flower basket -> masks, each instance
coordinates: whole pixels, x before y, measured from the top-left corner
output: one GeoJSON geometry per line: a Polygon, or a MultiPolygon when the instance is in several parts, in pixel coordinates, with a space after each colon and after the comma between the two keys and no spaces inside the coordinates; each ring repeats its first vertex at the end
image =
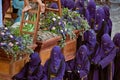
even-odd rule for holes
{"type": "Polygon", "coordinates": [[[75,56],[76,51],[77,47],[77,39],[80,34],[80,32],[83,32],[85,30],[74,30],[73,32],[76,36],[73,40],[72,38],[71,40],[69,35],[66,35],[65,45],[62,49],[63,54],[64,54],[66,62],[67,61],[73,59],[75,56]]]}
{"type": "Polygon", "coordinates": [[[12,58],[5,53],[5,52],[1,47],[0,50],[0,60],[5,60],[10,61],[11,59],[12,58]]]}
{"type": "Polygon", "coordinates": [[[74,39],[66,41],[65,45],[62,49],[62,51],[65,57],[65,60],[67,60],[72,57],[75,56],[76,48],[77,43],[76,39],[74,39]]]}
{"type": "Polygon", "coordinates": [[[20,71],[26,62],[28,58],[28,55],[26,55],[22,56],[21,60],[20,58],[16,60],[13,60],[12,56],[10,56],[6,55],[5,51],[4,50],[0,48],[0,56],[1,54],[0,59],[0,79],[5,79],[10,80],[11,77],[20,71]],[[19,65],[19,66],[18,67],[18,65],[19,65]]]}
{"type": "Polygon", "coordinates": [[[38,45],[36,49],[34,50],[37,50],[40,54],[41,59],[42,61],[43,66],[45,62],[49,57],[51,52],[51,50],[55,45],[57,45],[61,38],[61,36],[55,36],[57,37],[53,37],[45,41],[37,41],[37,45],[38,45]]]}

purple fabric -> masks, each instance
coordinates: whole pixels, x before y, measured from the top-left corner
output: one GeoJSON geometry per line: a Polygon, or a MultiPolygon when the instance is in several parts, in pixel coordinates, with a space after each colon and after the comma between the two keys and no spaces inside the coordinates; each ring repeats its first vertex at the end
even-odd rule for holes
{"type": "Polygon", "coordinates": [[[108,33],[109,35],[109,27],[106,23],[105,18],[104,20],[105,16],[105,15],[103,7],[99,7],[96,12],[96,20],[94,29],[97,34],[97,40],[100,44],[102,42],[100,40],[103,34],[108,33]]]}
{"type": "Polygon", "coordinates": [[[61,0],[61,4],[63,8],[65,5],[65,1],[67,0],[61,0]]]}
{"type": "Polygon", "coordinates": [[[76,54],[75,61],[75,69],[79,74],[80,78],[84,77],[84,76],[88,75],[90,66],[90,63],[88,59],[87,55],[89,52],[86,46],[84,45],[80,46],[80,47],[77,52],[76,54]]]}
{"type": "Polygon", "coordinates": [[[101,39],[101,45],[98,49],[96,55],[93,60],[95,63],[96,64],[101,64],[102,67],[104,68],[105,67],[112,61],[116,54],[116,49],[113,49],[115,46],[110,37],[108,34],[104,34],[101,39]],[[103,60],[105,63],[104,59],[107,59],[108,58],[107,62],[108,61],[110,62],[103,65],[102,62],[103,64],[103,60]],[[112,55],[114,56],[109,56],[112,55]]]}
{"type": "Polygon", "coordinates": [[[84,38],[85,44],[88,48],[89,50],[89,54],[86,54],[89,56],[93,53],[96,45],[97,40],[96,42],[96,35],[93,29],[89,29],[91,30],[87,30],[84,34],[84,38]]]}
{"type": "Polygon", "coordinates": [[[108,34],[104,34],[101,39],[101,43],[102,41],[101,45],[104,51],[110,52],[111,50],[111,48],[112,50],[114,46],[115,47],[114,43],[113,42],[108,34]]]}
{"type": "Polygon", "coordinates": [[[120,66],[120,33],[116,33],[114,37],[113,36],[113,41],[116,46],[117,51],[115,59],[115,71],[114,80],[119,80],[120,78],[120,68],[119,70],[120,66]]]}
{"type": "Polygon", "coordinates": [[[63,56],[61,50],[59,46],[55,46],[52,50],[50,58],[51,61],[50,68],[52,72],[57,73],[59,69],[61,62],[61,61],[63,58],[63,56]],[[56,68],[57,68],[57,69],[56,70],[56,68]]]}
{"type": "Polygon", "coordinates": [[[105,20],[111,19],[110,18],[110,16],[109,7],[107,5],[103,6],[103,7],[105,14],[105,20]]]}
{"type": "Polygon", "coordinates": [[[75,4],[74,0],[65,0],[64,3],[64,7],[70,9],[71,10],[75,8],[75,4]]]}
{"type": "Polygon", "coordinates": [[[112,26],[112,22],[110,18],[110,16],[109,7],[107,5],[103,6],[103,7],[105,14],[105,19],[107,26],[108,24],[109,29],[109,33],[111,36],[112,26]]]}
{"type": "Polygon", "coordinates": [[[38,53],[33,53],[30,55],[31,61],[25,64],[25,66],[23,67],[23,69],[17,74],[13,77],[13,80],[15,79],[15,80],[24,80],[25,79],[25,80],[47,80],[47,78],[46,75],[43,73],[43,66],[39,64],[42,62],[40,61],[39,54],[38,53]],[[37,71],[35,71],[37,69],[37,71]],[[34,62],[32,63],[32,62],[34,62]],[[32,60],[33,60],[33,61],[32,60]],[[38,60],[38,61],[37,61],[38,60]]]}
{"type": "Polygon", "coordinates": [[[96,31],[100,30],[102,26],[102,22],[103,22],[105,16],[104,11],[102,7],[99,7],[96,11],[96,17],[95,26],[94,30],[96,31]]]}
{"type": "Polygon", "coordinates": [[[114,37],[113,36],[113,41],[116,46],[120,48],[120,33],[116,33],[114,37]]]}
{"type": "Polygon", "coordinates": [[[84,1],[82,0],[77,0],[75,3],[75,7],[80,14],[85,15],[83,14],[84,12],[83,13],[84,9],[84,1]]]}
{"type": "Polygon", "coordinates": [[[85,20],[86,18],[88,22],[89,20],[89,13],[88,9],[85,9],[84,2],[84,0],[77,0],[75,3],[75,8],[77,9],[77,13],[78,12],[84,16],[85,18],[85,20]]]}
{"type": "MultiPolygon", "coordinates": [[[[101,39],[101,44],[96,53],[96,56],[91,60],[95,63],[94,64],[101,66],[101,69],[100,67],[94,70],[94,76],[93,74],[94,79],[92,80],[100,80],[97,76],[96,78],[96,75],[100,75],[98,76],[104,79],[100,79],[102,80],[109,80],[109,73],[107,73],[108,71],[107,67],[108,68],[110,67],[108,67],[111,62],[113,62],[114,59],[116,55],[116,51],[115,46],[110,37],[108,34],[104,34],[101,39]],[[103,75],[107,75],[105,77],[101,77],[100,74],[101,72],[103,75]],[[107,70],[107,71],[105,74],[104,71],[107,70]]],[[[112,65],[113,70],[112,68],[112,73],[114,76],[114,64],[113,66],[114,62],[112,65]]]]}
{"type": "Polygon", "coordinates": [[[57,3],[52,3],[50,6],[50,8],[58,9],[58,7],[57,3]]]}
{"type": "Polygon", "coordinates": [[[74,71],[75,64],[75,60],[74,59],[70,59],[72,60],[66,61],[65,73],[64,78],[63,80],[67,80],[65,79],[70,80],[75,80],[74,77],[73,71],[74,71]]]}
{"type": "Polygon", "coordinates": [[[39,58],[39,53],[35,52],[31,54],[30,57],[30,64],[31,66],[35,66],[39,64],[40,62],[41,64],[40,56],[39,58]]]}
{"type": "Polygon", "coordinates": [[[88,22],[90,18],[89,12],[87,8],[86,10],[85,15],[85,17],[87,21],[88,22]]]}
{"type": "Polygon", "coordinates": [[[96,8],[96,2],[95,4],[94,0],[89,0],[88,3],[87,8],[89,12],[90,17],[89,22],[88,22],[91,27],[93,26],[92,22],[95,21],[96,8]]]}
{"type": "Polygon", "coordinates": [[[113,41],[115,45],[117,50],[117,53],[119,56],[120,52],[120,33],[116,33],[114,37],[113,36],[113,41]]]}
{"type": "Polygon", "coordinates": [[[75,7],[78,8],[83,8],[84,6],[84,0],[77,0],[75,3],[75,7]]]}
{"type": "Polygon", "coordinates": [[[48,62],[47,60],[44,66],[45,73],[48,77],[49,78],[51,79],[50,80],[57,80],[62,80],[62,79],[64,75],[65,68],[65,64],[64,57],[61,51],[61,48],[59,46],[55,46],[54,48],[53,46],[53,50],[52,48],[50,59],[48,59],[48,62]],[[50,76],[52,75],[50,74],[55,74],[56,76],[52,79],[51,78],[50,76]]]}
{"type": "Polygon", "coordinates": [[[116,33],[114,37],[113,36],[113,41],[116,47],[117,51],[117,56],[119,56],[120,54],[120,33],[116,33]]]}

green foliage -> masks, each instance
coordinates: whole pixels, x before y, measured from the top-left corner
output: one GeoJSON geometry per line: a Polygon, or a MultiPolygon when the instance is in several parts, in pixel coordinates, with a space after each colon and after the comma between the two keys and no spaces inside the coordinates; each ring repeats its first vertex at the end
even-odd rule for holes
{"type": "Polygon", "coordinates": [[[65,45],[64,42],[65,44],[66,35],[69,35],[70,37],[70,39],[72,39],[76,38],[76,36],[73,31],[76,30],[87,30],[89,29],[89,25],[88,25],[87,21],[80,17],[80,14],[74,11],[72,11],[67,8],[63,8],[62,12],[62,16],[60,17],[52,12],[48,12],[50,13],[46,14],[46,17],[42,18],[41,23],[41,29],[46,30],[47,30],[54,33],[62,36],[61,42],[60,42],[61,44],[59,45],[63,46],[65,45]]]}

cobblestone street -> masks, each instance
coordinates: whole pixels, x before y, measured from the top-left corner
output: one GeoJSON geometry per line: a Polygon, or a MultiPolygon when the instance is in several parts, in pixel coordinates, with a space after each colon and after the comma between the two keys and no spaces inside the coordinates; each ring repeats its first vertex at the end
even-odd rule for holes
{"type": "Polygon", "coordinates": [[[111,19],[113,24],[112,33],[112,39],[113,37],[115,34],[115,33],[120,32],[120,8],[119,4],[111,4],[110,15],[111,13],[111,19]]]}

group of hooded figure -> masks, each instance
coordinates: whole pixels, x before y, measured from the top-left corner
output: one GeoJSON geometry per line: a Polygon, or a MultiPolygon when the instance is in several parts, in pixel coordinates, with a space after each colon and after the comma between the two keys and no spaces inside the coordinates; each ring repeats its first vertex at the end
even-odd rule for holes
{"type": "MultiPolygon", "coordinates": [[[[83,36],[83,40],[78,41],[77,44],[81,43],[77,49],[76,53],[75,58],[68,61],[65,61],[65,60],[64,56],[61,51],[61,48],[58,46],[53,47],[50,58],[47,60],[44,66],[41,65],[41,60],[38,53],[35,52],[30,55],[30,60],[24,67],[20,72],[13,77],[13,80],[119,80],[120,72],[119,68],[120,66],[120,42],[119,43],[120,37],[120,33],[117,33],[114,37],[112,41],[111,38],[112,22],[110,18],[109,7],[106,5],[97,7],[94,1],[92,0],[88,1],[87,6],[85,6],[84,1],[85,0],[75,0],[77,1],[71,0],[61,0],[62,7],[65,7],[71,9],[69,10],[74,10],[80,13],[82,18],[83,17],[87,20],[89,25],[92,28],[84,32],[83,36]]],[[[54,8],[58,8],[58,7],[54,2],[50,7],[54,8]]]]}
{"type": "Polygon", "coordinates": [[[17,74],[12,77],[12,80],[62,80],[63,76],[64,76],[65,66],[65,60],[63,55],[61,51],[61,48],[58,46],[54,46],[52,50],[51,49],[51,54],[49,59],[48,59],[44,65],[43,67],[41,64],[41,60],[39,54],[40,53],[35,52],[30,54],[30,61],[26,63],[22,70],[17,74]]]}
{"type": "Polygon", "coordinates": [[[51,51],[51,53],[50,57],[45,63],[43,67],[41,64],[41,60],[39,54],[36,52],[30,54],[30,61],[26,63],[22,70],[17,74],[13,76],[12,80],[119,80],[120,71],[119,68],[120,67],[119,64],[120,59],[119,57],[120,47],[119,43],[120,37],[120,33],[118,33],[114,36],[113,41],[111,39],[109,35],[108,34],[104,34],[101,38],[101,44],[98,43],[96,39],[95,31],[92,29],[88,30],[84,33],[84,43],[79,48],[76,53],[75,58],[68,61],[65,61],[65,59],[60,47],[55,45],[51,51]]]}

